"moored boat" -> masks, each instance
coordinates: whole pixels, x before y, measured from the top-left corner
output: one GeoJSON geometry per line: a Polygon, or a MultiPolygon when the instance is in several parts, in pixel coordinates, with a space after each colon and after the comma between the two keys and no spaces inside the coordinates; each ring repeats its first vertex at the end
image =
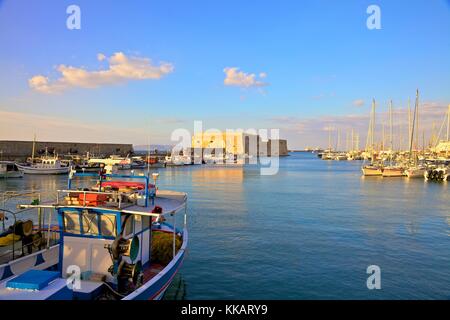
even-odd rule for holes
{"type": "Polygon", "coordinates": [[[39,162],[34,163],[27,165],[23,165],[17,164],[18,169],[24,173],[24,174],[43,175],[66,174],[70,172],[70,166],[66,166],[62,165],[61,161],[56,157],[51,157],[45,156],[39,160],[39,162]]]}
{"type": "MultiPolygon", "coordinates": [[[[21,210],[36,210],[37,213],[45,211],[54,213],[58,218],[57,232],[58,242],[42,250],[25,256],[27,263],[22,260],[12,260],[1,266],[0,289],[0,300],[132,300],[161,299],[182,264],[187,247],[188,237],[186,225],[186,209],[187,195],[181,192],[158,190],[150,184],[148,176],[100,175],[86,173],[78,174],[72,172],[69,177],[68,190],[57,190],[56,202],[20,205],[21,210]],[[78,189],[72,188],[74,177],[98,177],[98,183],[90,188],[78,189]],[[176,225],[176,217],[180,212],[184,212],[184,221],[176,225]],[[134,182],[129,180],[139,180],[144,182],[134,182]],[[20,262],[20,266],[12,268],[20,262]]],[[[32,235],[27,227],[28,236],[32,235]]]]}
{"type": "Polygon", "coordinates": [[[23,172],[20,171],[15,163],[11,161],[0,161],[0,179],[3,178],[19,178],[23,177],[23,172]]]}
{"type": "Polygon", "coordinates": [[[372,165],[367,165],[362,167],[362,171],[364,176],[382,176],[383,174],[383,169],[382,167],[377,165],[371,164],[372,165]]]}
{"type": "Polygon", "coordinates": [[[401,177],[405,176],[404,168],[400,166],[387,166],[383,168],[382,176],[385,177],[401,177]]]}
{"type": "Polygon", "coordinates": [[[422,166],[414,166],[405,170],[405,173],[408,178],[424,178],[424,175],[426,171],[426,167],[422,166]]]}

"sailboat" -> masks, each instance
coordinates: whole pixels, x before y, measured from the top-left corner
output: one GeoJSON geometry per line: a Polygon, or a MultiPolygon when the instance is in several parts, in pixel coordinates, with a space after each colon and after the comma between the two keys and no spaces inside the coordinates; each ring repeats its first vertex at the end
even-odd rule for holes
{"type": "Polygon", "coordinates": [[[389,165],[384,167],[384,169],[382,175],[384,177],[401,177],[405,175],[404,172],[404,168],[401,166],[397,164],[393,164],[394,151],[393,144],[393,129],[392,108],[392,101],[391,99],[389,108],[390,126],[390,140],[389,161],[389,165]]]}
{"type": "Polygon", "coordinates": [[[371,164],[367,165],[363,165],[362,170],[364,176],[382,176],[383,172],[383,166],[375,162],[374,143],[375,118],[375,110],[376,104],[375,99],[373,99],[372,106],[371,115],[369,125],[368,135],[366,145],[366,150],[369,149],[369,156],[371,160],[371,164]]]}
{"type": "Polygon", "coordinates": [[[417,155],[414,155],[414,159],[412,159],[413,155],[412,146],[413,145],[414,133],[418,128],[416,128],[416,117],[418,117],[418,115],[419,93],[417,89],[416,94],[416,99],[414,113],[413,118],[413,122],[411,128],[410,136],[409,153],[409,159],[410,167],[405,170],[405,174],[406,174],[408,178],[423,178],[426,171],[426,166],[424,165],[418,164],[417,159],[417,155]]]}

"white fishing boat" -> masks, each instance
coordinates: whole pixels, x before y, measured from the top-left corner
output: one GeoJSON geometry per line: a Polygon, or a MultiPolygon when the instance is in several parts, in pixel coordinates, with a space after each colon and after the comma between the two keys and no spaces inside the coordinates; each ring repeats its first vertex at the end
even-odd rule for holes
{"type": "Polygon", "coordinates": [[[61,162],[57,157],[50,157],[46,156],[41,158],[36,162],[28,165],[24,165],[16,164],[19,170],[26,174],[41,175],[67,174],[68,174],[70,170],[70,166],[64,166],[61,162]]]}
{"type": "Polygon", "coordinates": [[[23,172],[19,170],[17,165],[13,162],[9,161],[0,161],[0,179],[3,178],[19,178],[23,177],[23,172]]]}
{"type": "Polygon", "coordinates": [[[18,207],[23,211],[10,213],[14,219],[24,213],[27,219],[36,219],[17,222],[0,235],[0,246],[16,247],[11,252],[7,250],[0,263],[0,300],[144,300],[161,299],[182,265],[187,247],[188,237],[186,225],[186,206],[187,196],[184,192],[156,190],[155,185],[149,184],[149,176],[102,175],[92,173],[70,174],[67,190],[57,190],[56,202],[25,204],[18,207]],[[98,177],[97,184],[86,189],[72,188],[73,179],[77,177],[98,177]],[[55,215],[58,219],[58,225],[43,225],[44,219],[52,220],[55,215]],[[184,214],[183,221],[176,222],[179,213],[184,214]],[[22,254],[14,256],[19,250],[22,254]],[[139,180],[144,182],[135,182],[131,180],[139,180]]]}

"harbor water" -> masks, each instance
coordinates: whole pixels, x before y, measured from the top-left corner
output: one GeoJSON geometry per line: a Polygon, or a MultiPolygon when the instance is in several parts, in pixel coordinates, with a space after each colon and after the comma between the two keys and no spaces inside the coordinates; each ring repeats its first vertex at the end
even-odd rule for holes
{"type": "MultiPolygon", "coordinates": [[[[158,187],[188,192],[189,197],[188,206],[189,250],[183,265],[166,298],[191,299],[450,299],[450,195],[448,183],[431,183],[422,179],[361,177],[361,161],[324,161],[309,153],[294,153],[281,159],[278,175],[262,176],[257,166],[186,166],[151,170],[160,173],[158,187]],[[367,268],[372,265],[379,266],[381,271],[381,290],[367,289],[367,268]]],[[[8,190],[37,190],[50,191],[65,187],[67,176],[26,176],[21,179],[0,180],[0,192],[8,190]]]]}

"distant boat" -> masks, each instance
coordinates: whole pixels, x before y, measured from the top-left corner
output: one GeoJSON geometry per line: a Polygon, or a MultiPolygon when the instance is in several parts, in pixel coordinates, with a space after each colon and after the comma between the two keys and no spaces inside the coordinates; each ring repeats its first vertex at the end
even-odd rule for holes
{"type": "Polygon", "coordinates": [[[19,178],[23,177],[23,172],[20,171],[15,163],[10,161],[0,161],[0,178],[19,178]]]}
{"type": "Polygon", "coordinates": [[[63,174],[68,174],[70,170],[70,166],[63,166],[60,160],[56,157],[42,157],[39,162],[28,165],[21,165],[17,164],[18,169],[22,172],[26,174],[42,175],[63,174]]]}
{"type": "Polygon", "coordinates": [[[405,170],[405,173],[408,178],[423,178],[426,171],[426,167],[424,166],[419,166],[421,165],[417,166],[411,167],[405,170]]]}
{"type": "Polygon", "coordinates": [[[383,170],[382,166],[371,164],[372,165],[367,165],[362,167],[362,171],[364,176],[382,176],[383,174],[383,170]]]}
{"type": "Polygon", "coordinates": [[[404,168],[400,166],[388,166],[384,167],[382,174],[383,177],[401,177],[405,176],[404,168]]]}

